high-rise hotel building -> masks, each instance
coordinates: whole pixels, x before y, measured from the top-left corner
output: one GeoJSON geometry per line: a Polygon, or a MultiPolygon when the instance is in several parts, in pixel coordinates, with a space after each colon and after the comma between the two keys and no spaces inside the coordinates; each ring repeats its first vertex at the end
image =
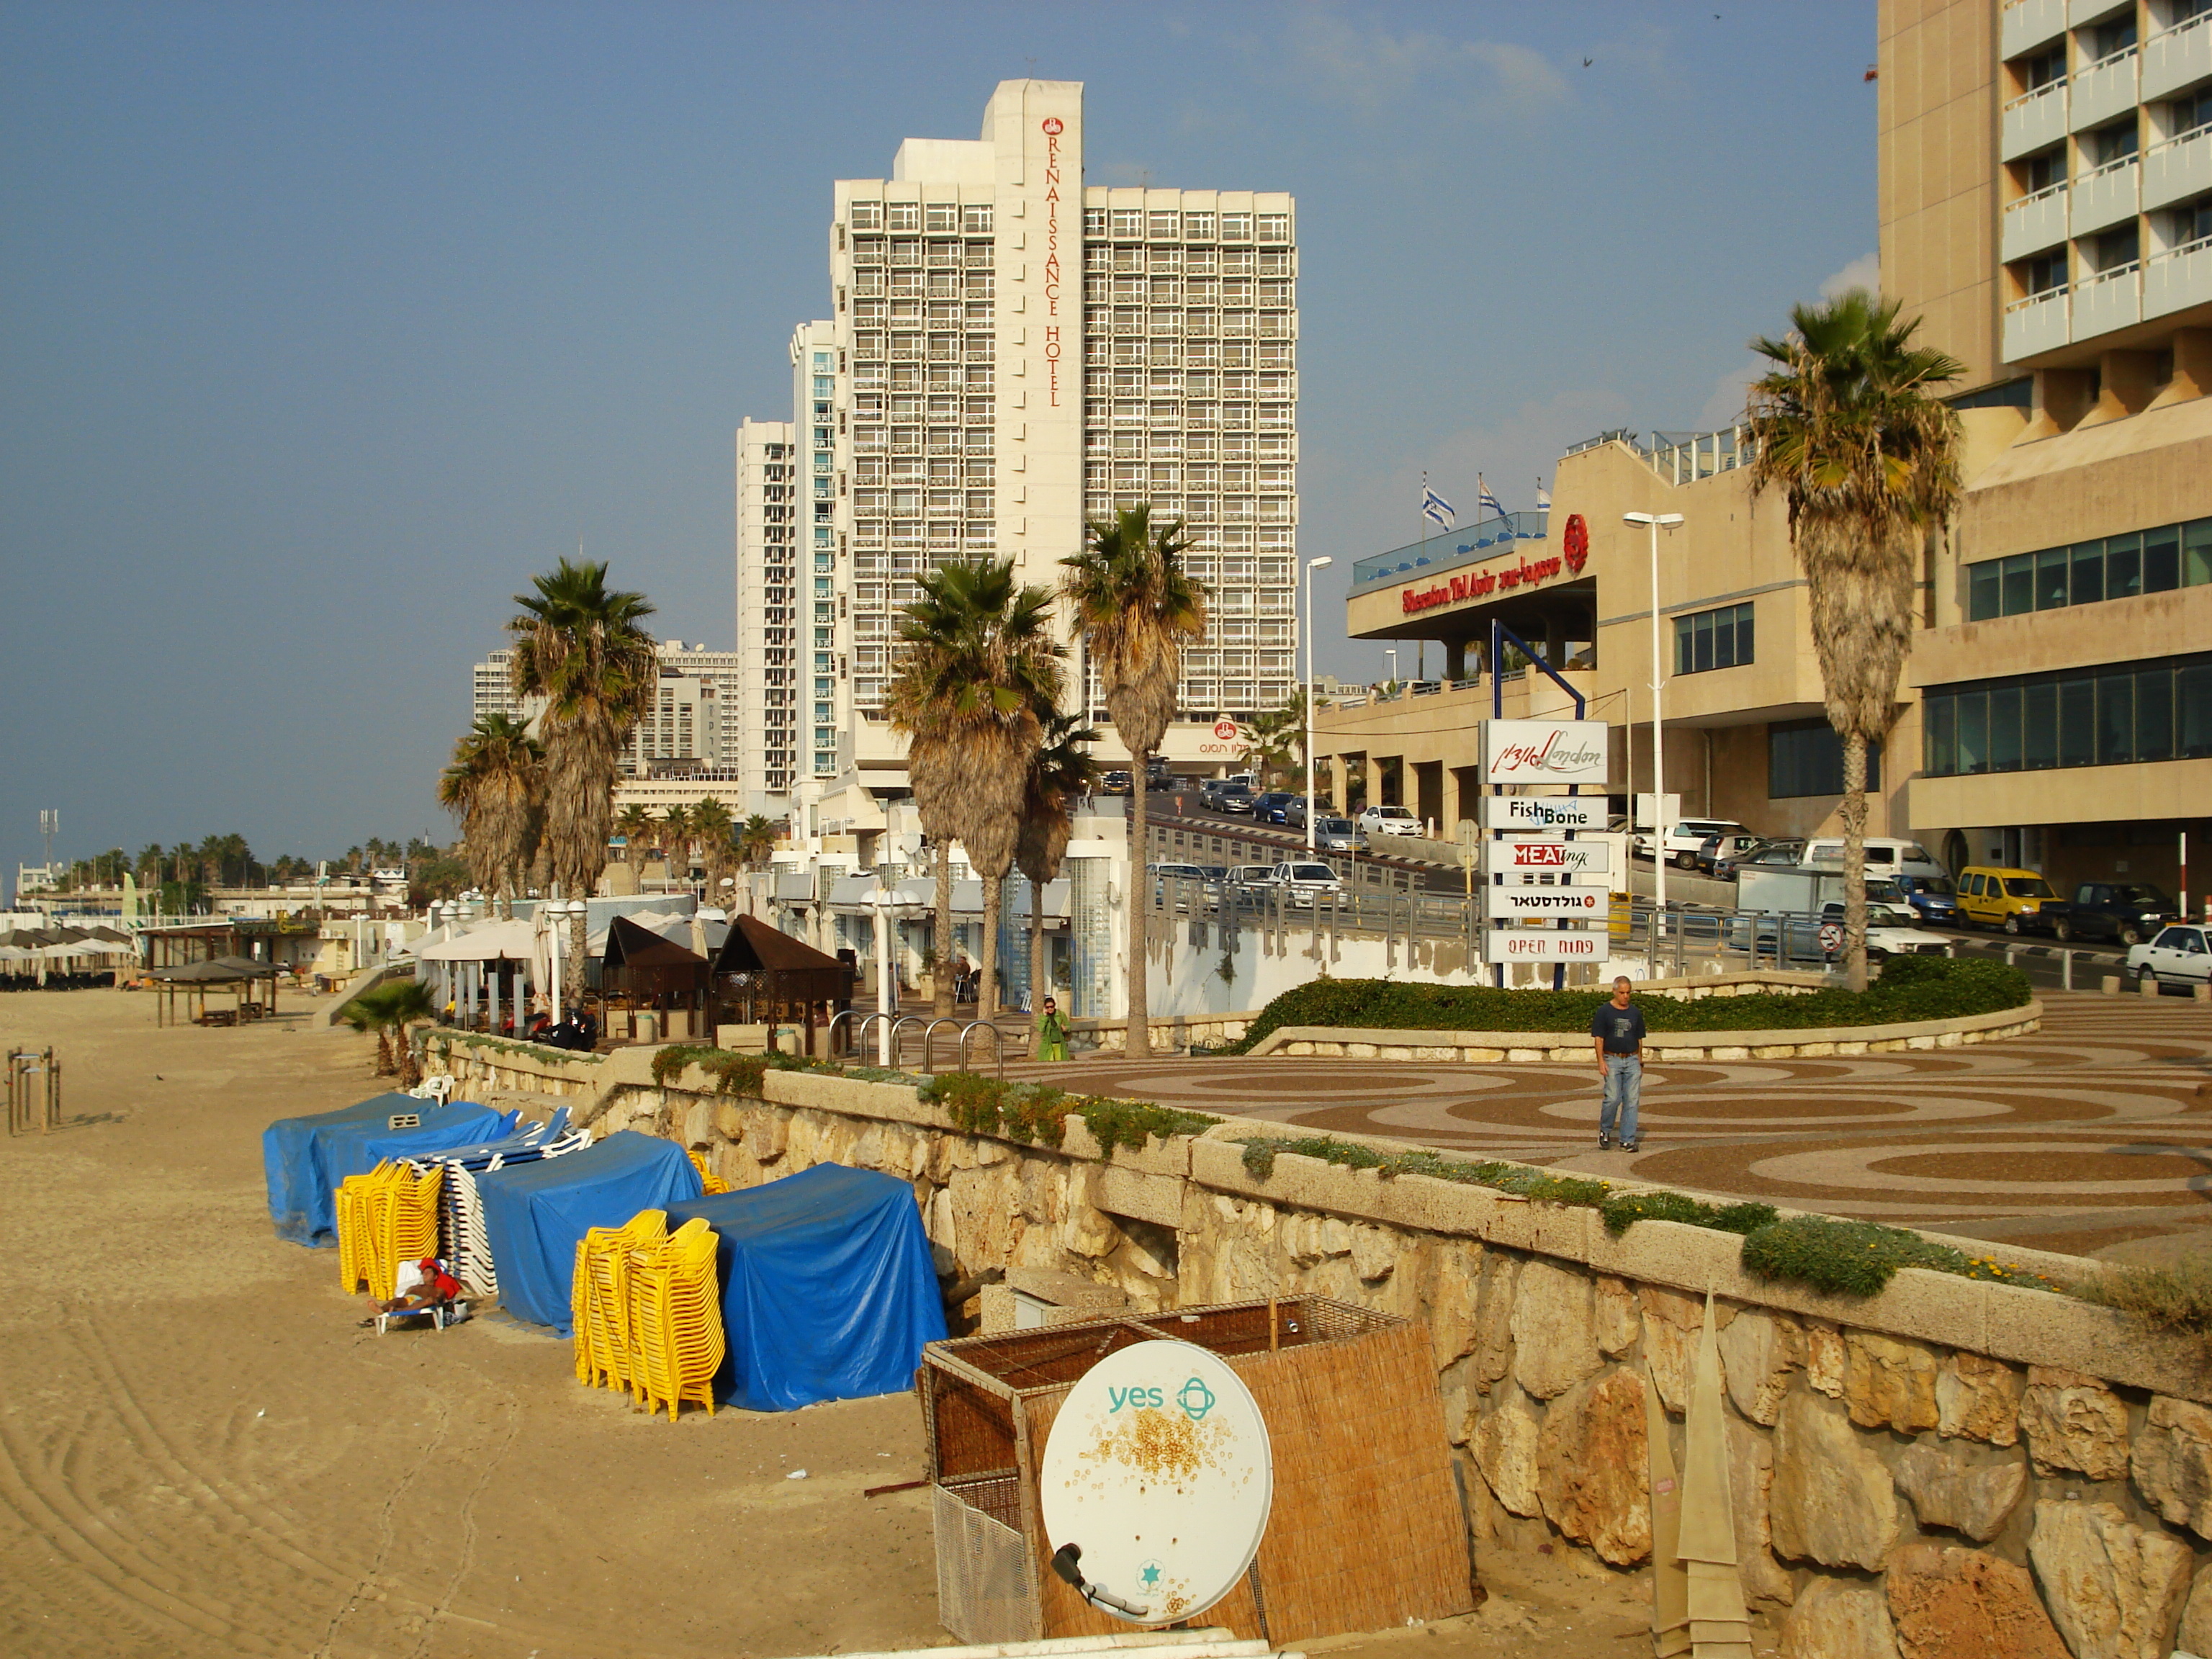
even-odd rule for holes
{"type": "MultiPolygon", "coordinates": [[[[794,404],[787,482],[767,477],[769,425],[749,422],[740,434],[740,638],[757,612],[764,650],[779,607],[795,612],[793,744],[778,749],[766,718],[741,722],[765,787],[849,777],[874,792],[904,787],[903,747],[884,715],[901,608],[918,598],[918,578],[951,560],[1012,557],[1022,581],[1053,588],[1089,520],[1141,501],[1192,528],[1191,571],[1208,591],[1213,619],[1188,655],[1179,716],[1165,752],[1188,765],[1229,759],[1213,723],[1278,706],[1293,688],[1296,530],[1296,239],[1291,198],[1266,192],[1086,186],[1083,181],[1083,99],[1080,83],[1014,80],[994,94],[979,140],[906,140],[885,179],[837,181],[829,238],[831,321],[808,325],[793,337],[794,404]],[[795,562],[776,563],[769,515],[777,481],[795,485],[795,562]]],[[[1091,675],[1093,718],[1105,720],[1091,675]]]]}

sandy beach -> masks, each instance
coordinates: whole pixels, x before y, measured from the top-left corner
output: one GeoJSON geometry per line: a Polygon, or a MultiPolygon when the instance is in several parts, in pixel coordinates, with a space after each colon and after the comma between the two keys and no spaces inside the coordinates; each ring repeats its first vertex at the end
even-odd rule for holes
{"type": "MultiPolygon", "coordinates": [[[[727,1410],[672,1424],[575,1382],[568,1344],[494,1312],[447,1333],[374,1334],[338,1285],[334,1251],[308,1252],[273,1237],[264,1195],[259,1133],[274,1118],[328,1110],[374,1093],[363,1039],[322,1027],[322,1005],[300,1000],[283,1020],[237,1030],[155,1029],[151,1000],[115,991],[0,997],[0,1047],[54,1045],[64,1065],[64,1127],[0,1149],[0,1651],[25,1655],[535,1656],[779,1656],[941,1644],[926,1494],[861,1495],[922,1472],[920,1413],[907,1395],[768,1416],[727,1410]]],[[[1465,1656],[1645,1652],[1637,1577],[1577,1578],[1491,1581],[1492,1601],[1474,1617],[1378,1639],[1305,1645],[1465,1656]]]]}

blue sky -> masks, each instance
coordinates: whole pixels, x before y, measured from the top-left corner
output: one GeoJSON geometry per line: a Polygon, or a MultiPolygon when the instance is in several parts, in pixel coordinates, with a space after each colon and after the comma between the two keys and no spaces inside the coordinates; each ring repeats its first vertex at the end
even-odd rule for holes
{"type": "MultiPolygon", "coordinates": [[[[788,329],[823,309],[830,180],[883,174],[903,136],[972,137],[995,82],[1027,74],[1086,82],[1090,181],[1291,190],[1300,208],[1303,552],[1358,556],[1409,538],[1423,468],[1466,512],[1478,469],[1517,508],[1565,445],[1608,426],[1684,428],[1726,418],[1747,360],[1744,343],[1847,270],[1870,275],[1875,239],[1871,4],[1158,5],[0,4],[0,654],[11,689],[0,757],[0,861],[37,858],[39,808],[59,807],[67,854],[238,830],[261,853],[333,854],[372,835],[451,834],[430,792],[467,712],[467,667],[496,641],[513,593],[578,542],[659,605],[661,634],[726,646],[733,634],[732,436],[740,417],[788,411],[788,329]]],[[[1322,607],[1322,667],[1366,678],[1382,672],[1379,649],[1346,642],[1338,603],[1322,607]]]]}

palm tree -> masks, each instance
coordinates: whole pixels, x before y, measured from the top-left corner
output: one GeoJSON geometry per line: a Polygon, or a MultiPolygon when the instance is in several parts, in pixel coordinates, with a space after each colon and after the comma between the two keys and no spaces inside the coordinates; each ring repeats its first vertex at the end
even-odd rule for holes
{"type": "Polygon", "coordinates": [[[937,1003],[950,1012],[950,841],[960,840],[982,884],[984,898],[978,1016],[988,1018],[997,1006],[997,936],[1003,880],[1012,862],[1030,764],[1039,739],[1038,708],[1055,703],[1062,680],[1050,633],[1050,596],[1044,589],[1018,585],[1012,559],[951,564],[921,579],[921,598],[904,609],[901,651],[887,702],[894,727],[909,738],[908,769],[924,829],[939,845],[937,1003]]]}
{"type": "Polygon", "coordinates": [[[646,848],[653,832],[654,821],[651,814],[642,805],[634,802],[624,806],[613,820],[613,830],[624,836],[624,862],[635,873],[641,870],[646,848]]]}
{"type": "Polygon", "coordinates": [[[1128,897],[1128,1023],[1125,1052],[1131,1058],[1149,1057],[1146,936],[1146,795],[1148,763],[1175,712],[1184,646],[1202,635],[1207,620],[1205,597],[1181,565],[1192,541],[1182,520],[1155,529],[1147,506],[1139,505],[1089,526],[1085,550],[1061,562],[1068,573],[1062,584],[1101,679],[1108,712],[1131,759],[1132,790],[1129,832],[1132,872],[1128,897]]]}
{"type": "Polygon", "coordinates": [[[1894,695],[1914,628],[1913,590],[1921,552],[1946,526],[1960,493],[1958,416],[1933,392],[1965,373],[1958,359],[1910,343],[1919,319],[1899,321],[1899,304],[1855,289],[1825,305],[1793,307],[1791,332],[1780,340],[1754,338],[1752,349],[1778,366],[1752,386],[1747,417],[1754,441],[1753,489],[1781,489],[1786,500],[1790,537],[1807,580],[1812,636],[1822,671],[1828,720],[1844,743],[1845,979],[1852,990],[1867,985],[1863,844],[1868,745],[1886,735],[1899,712],[1894,695]]]}
{"type": "Polygon", "coordinates": [[[657,822],[656,836],[671,878],[677,880],[689,880],[691,842],[694,832],[692,814],[682,805],[672,805],[657,822]]]}
{"type": "Polygon", "coordinates": [[[690,813],[690,830],[696,842],[704,871],[708,904],[720,903],[720,884],[733,861],[735,825],[726,805],[718,798],[708,797],[695,804],[690,813]]]}
{"type": "Polygon", "coordinates": [[[379,1041],[374,1075],[389,1075],[397,1070],[402,1088],[412,1088],[420,1079],[407,1034],[410,1025],[435,1020],[438,1012],[428,987],[412,978],[390,980],[349,1000],[339,1012],[339,1017],[361,1034],[375,1034],[379,1041]],[[392,1038],[396,1035],[398,1040],[396,1048],[392,1038]]]}
{"type": "Polygon", "coordinates": [[[776,826],[763,815],[756,813],[749,816],[737,833],[738,854],[749,866],[764,866],[771,857],[779,836],[776,826]]]}
{"type": "Polygon", "coordinates": [[[1304,769],[1299,760],[1305,741],[1305,702],[1304,688],[1294,688],[1277,708],[1260,713],[1243,726],[1243,742],[1246,757],[1260,773],[1263,789],[1277,782],[1303,783],[1304,769]]]}
{"type": "Polygon", "coordinates": [[[1100,771],[1087,747],[1100,735],[1084,723],[1082,714],[1041,709],[1040,745],[1030,765],[1014,860],[1031,884],[1030,968],[1033,1018],[1041,1018],[1042,999],[1047,993],[1042,901],[1045,886],[1058,877],[1071,834],[1073,801],[1095,788],[1100,771]]]}
{"type": "Polygon", "coordinates": [[[469,733],[456,742],[453,763],[440,777],[439,800],[461,819],[464,847],[472,882],[500,899],[504,914],[511,916],[513,896],[520,890],[544,790],[544,753],[524,725],[502,712],[480,716],[469,733]]]}
{"type": "MultiPolygon", "coordinates": [[[[573,898],[587,897],[605,867],[621,750],[657,694],[658,656],[655,642],[639,623],[654,610],[641,593],[607,589],[605,563],[562,560],[552,574],[533,578],[534,592],[514,596],[522,611],[507,623],[515,641],[511,681],[516,696],[546,700],[538,730],[546,757],[544,842],[552,879],[573,898]]],[[[586,920],[580,914],[572,920],[573,958],[580,963],[586,954],[586,920]]]]}

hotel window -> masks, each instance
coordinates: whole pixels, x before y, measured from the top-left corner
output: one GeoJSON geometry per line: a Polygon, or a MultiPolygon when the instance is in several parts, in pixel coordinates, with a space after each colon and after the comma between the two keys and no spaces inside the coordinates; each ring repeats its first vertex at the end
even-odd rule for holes
{"type": "Polygon", "coordinates": [[[1179,228],[1179,215],[1173,211],[1153,210],[1148,214],[1150,240],[1166,241],[1176,239],[1179,228]]]}
{"type": "Polygon", "coordinates": [[[1753,660],[1753,607],[1747,603],[1675,617],[1676,674],[1686,674],[1749,664],[1753,660]]]}
{"type": "Polygon", "coordinates": [[[926,230],[933,233],[951,233],[958,229],[958,208],[956,204],[938,203],[927,204],[926,210],[926,230]]]}
{"type": "Polygon", "coordinates": [[[1967,775],[2212,757],[2212,654],[2156,663],[2121,665],[1931,690],[1924,702],[1924,770],[1931,776],[1967,775]]]}
{"type": "Polygon", "coordinates": [[[882,228],[882,204],[878,202],[856,202],[851,204],[849,209],[850,225],[855,229],[878,229],[882,228]]]}
{"type": "Polygon", "coordinates": [[[1084,210],[1084,233],[1088,237],[1103,237],[1108,234],[1108,217],[1106,209],[1087,206],[1084,210]]]}
{"type": "Polygon", "coordinates": [[[1287,240],[1289,234],[1289,221],[1287,214],[1261,214],[1257,216],[1257,233],[1259,240],[1279,242],[1287,240]]]}
{"type": "Polygon", "coordinates": [[[1976,622],[2039,611],[2126,598],[2212,582],[2212,517],[1975,563],[1966,566],[1968,620],[1976,622]]]}
{"type": "Polygon", "coordinates": [[[994,207],[991,204],[968,204],[961,210],[961,229],[964,234],[990,234],[994,229],[994,207]]]}
{"type": "MultiPolygon", "coordinates": [[[[1769,724],[1769,798],[1774,799],[1839,794],[1843,793],[1843,751],[1841,739],[1825,718],[1769,724]]],[[[1880,789],[1880,745],[1869,744],[1866,788],[1870,792],[1880,789]]]]}
{"type": "Polygon", "coordinates": [[[1220,229],[1222,239],[1227,241],[1247,241],[1251,240],[1253,231],[1252,214],[1224,212],[1220,216],[1220,229]]]}
{"type": "Polygon", "coordinates": [[[1143,234],[1144,213],[1140,209],[1116,209],[1110,211],[1111,235],[1116,239],[1139,240],[1143,234]]]}
{"type": "Polygon", "coordinates": [[[1194,241],[1211,241],[1214,234],[1214,215],[1211,212],[1188,212],[1184,216],[1184,234],[1188,240],[1194,241]]]}
{"type": "Polygon", "coordinates": [[[920,228],[920,204],[916,203],[893,203],[887,205],[888,228],[891,232],[914,232],[920,228]]]}

